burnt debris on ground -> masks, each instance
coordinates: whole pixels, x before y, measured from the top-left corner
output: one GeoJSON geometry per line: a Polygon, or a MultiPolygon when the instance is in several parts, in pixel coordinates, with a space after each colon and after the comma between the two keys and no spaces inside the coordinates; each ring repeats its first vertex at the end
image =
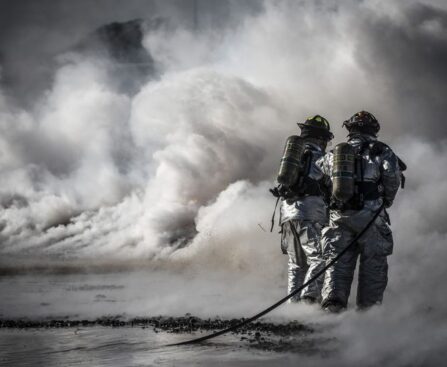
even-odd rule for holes
{"type": "MultiPolygon", "coordinates": [[[[0,319],[0,328],[15,328],[19,329],[34,328],[59,328],[82,327],[93,327],[97,326],[108,327],[130,327],[153,328],[155,332],[162,331],[174,333],[187,333],[219,330],[233,326],[243,321],[243,318],[226,319],[214,318],[202,319],[188,314],[182,317],[169,317],[165,316],[149,317],[141,317],[130,319],[125,319],[119,316],[115,317],[103,317],[92,320],[76,320],[67,318],[57,319],[52,319],[34,320],[26,318],[14,319],[0,319]]],[[[238,329],[232,333],[239,334],[256,335],[263,333],[285,336],[313,332],[312,328],[296,321],[281,324],[268,322],[254,322],[238,329]]]]}
{"type": "MultiPolygon", "coordinates": [[[[78,320],[69,318],[33,320],[25,318],[17,319],[0,319],[0,329],[48,329],[71,328],[106,327],[117,328],[124,327],[150,329],[155,333],[162,332],[185,334],[198,333],[209,333],[217,330],[221,330],[237,324],[244,320],[243,318],[223,319],[219,317],[204,319],[187,314],[182,317],[159,316],[155,317],[140,317],[126,320],[123,316],[103,317],[92,320],[78,320]]],[[[276,323],[261,321],[250,323],[230,333],[236,337],[241,347],[245,347],[268,351],[326,355],[331,352],[330,348],[322,349],[322,345],[328,346],[333,344],[329,338],[325,338],[309,326],[294,320],[286,323],[276,323]]]]}

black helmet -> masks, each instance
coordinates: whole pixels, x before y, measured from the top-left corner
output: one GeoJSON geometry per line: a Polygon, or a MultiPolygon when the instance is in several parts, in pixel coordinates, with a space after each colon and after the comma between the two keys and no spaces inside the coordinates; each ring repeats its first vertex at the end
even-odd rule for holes
{"type": "Polygon", "coordinates": [[[303,123],[297,123],[301,130],[301,136],[305,138],[308,137],[316,138],[330,141],[334,136],[330,130],[330,125],[328,121],[323,117],[319,115],[315,115],[314,117],[309,118],[303,123]]]}
{"type": "Polygon", "coordinates": [[[350,134],[359,133],[363,133],[372,135],[376,136],[380,129],[380,125],[376,118],[371,113],[364,111],[360,111],[352,116],[351,118],[343,123],[343,127],[345,125],[350,134]]]}

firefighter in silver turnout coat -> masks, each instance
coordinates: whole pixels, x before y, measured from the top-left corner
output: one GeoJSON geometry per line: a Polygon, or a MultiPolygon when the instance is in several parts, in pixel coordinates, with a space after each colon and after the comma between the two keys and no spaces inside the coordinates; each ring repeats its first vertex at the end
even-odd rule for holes
{"type": "MultiPolygon", "coordinates": [[[[307,169],[303,172],[299,187],[295,186],[291,194],[282,196],[281,211],[281,248],[284,254],[288,254],[288,295],[317,273],[324,265],[320,243],[321,230],[328,222],[328,192],[324,192],[325,185],[320,185],[323,175],[316,163],[325,153],[327,142],[333,138],[329,124],[323,117],[317,115],[299,124],[301,131],[300,137],[304,139],[304,154],[307,158],[307,169]]],[[[321,300],[322,276],[318,281],[311,284],[305,288],[299,293],[290,299],[290,303],[302,300],[308,303],[313,303],[321,300]]]]}
{"type": "MultiPolygon", "coordinates": [[[[321,243],[325,259],[329,261],[344,249],[360,231],[362,231],[383,203],[388,209],[392,204],[401,182],[401,170],[405,170],[405,165],[390,148],[376,139],[380,126],[373,114],[363,111],[356,114],[343,124],[349,130],[348,143],[353,149],[355,160],[355,195],[346,203],[339,202],[332,196],[329,225],[322,230],[321,243]]],[[[330,312],[338,312],[346,308],[358,256],[360,255],[357,301],[358,308],[365,308],[381,303],[386,286],[388,269],[387,258],[393,252],[393,239],[388,214],[384,210],[367,231],[325,274],[322,292],[322,308],[330,312]]],[[[334,153],[329,153],[317,162],[326,177],[328,186],[334,184],[334,153]]]]}

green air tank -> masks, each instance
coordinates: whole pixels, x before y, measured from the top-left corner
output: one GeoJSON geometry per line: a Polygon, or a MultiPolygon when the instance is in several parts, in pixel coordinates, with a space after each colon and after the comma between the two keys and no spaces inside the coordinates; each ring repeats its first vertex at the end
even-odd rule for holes
{"type": "Polygon", "coordinates": [[[355,154],[354,149],[349,143],[340,143],[335,148],[333,154],[334,154],[333,161],[333,185],[332,194],[336,200],[346,203],[354,196],[355,184],[355,154]]]}
{"type": "Polygon", "coordinates": [[[297,183],[299,177],[302,164],[302,159],[303,153],[305,148],[304,139],[298,136],[294,135],[288,138],[285,145],[284,152],[283,156],[281,160],[280,167],[277,179],[278,183],[286,187],[290,187],[297,183]]]}

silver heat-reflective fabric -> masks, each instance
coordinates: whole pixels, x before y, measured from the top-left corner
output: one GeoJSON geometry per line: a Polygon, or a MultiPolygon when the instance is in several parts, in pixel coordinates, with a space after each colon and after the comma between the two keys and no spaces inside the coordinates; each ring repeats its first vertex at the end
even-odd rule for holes
{"type": "MultiPolygon", "coordinates": [[[[282,228],[281,245],[283,252],[287,252],[289,258],[288,265],[288,293],[290,293],[316,274],[324,265],[320,242],[321,230],[328,222],[328,213],[327,206],[322,196],[307,196],[295,202],[288,205],[286,201],[282,201],[281,208],[282,228]],[[295,227],[299,240],[297,240],[293,234],[291,224],[295,227]]],[[[306,148],[312,150],[312,160],[310,168],[309,177],[315,180],[319,180],[323,178],[323,174],[316,163],[324,154],[320,147],[314,144],[307,143],[306,148]]],[[[321,296],[322,276],[318,281],[311,284],[290,300],[293,302],[299,301],[302,297],[309,297],[320,300],[321,296]]]]}
{"type": "MultiPolygon", "coordinates": [[[[345,253],[334,265],[326,271],[322,291],[323,305],[335,301],[346,307],[349,297],[352,280],[358,257],[360,254],[359,277],[357,295],[357,305],[362,308],[381,303],[387,283],[387,273],[388,269],[387,258],[393,251],[393,239],[391,230],[386,222],[384,213],[381,214],[374,223],[352,248],[345,253]]],[[[339,254],[361,230],[365,227],[382,204],[383,200],[379,199],[366,201],[363,210],[331,210],[329,226],[322,230],[321,244],[325,260],[329,261],[339,254]]],[[[400,184],[400,172],[397,157],[387,146],[380,155],[371,158],[368,147],[363,151],[364,181],[380,182],[383,186],[383,197],[387,200],[388,206],[392,203],[400,184]]],[[[331,177],[333,165],[333,155],[330,153],[317,162],[327,177],[331,177]]],[[[359,151],[363,141],[373,141],[374,137],[366,136],[359,136],[347,142],[352,145],[359,151]]]]}
{"type": "MultiPolygon", "coordinates": [[[[282,247],[287,247],[288,261],[288,295],[313,276],[324,267],[324,262],[320,242],[322,225],[316,222],[308,221],[290,220],[283,224],[281,243],[282,247]],[[294,226],[298,239],[294,237],[292,226],[294,226]]],[[[296,302],[305,297],[309,297],[317,300],[321,300],[321,290],[323,283],[323,277],[319,277],[316,282],[311,283],[298,294],[291,298],[291,302],[296,302]]]]}

